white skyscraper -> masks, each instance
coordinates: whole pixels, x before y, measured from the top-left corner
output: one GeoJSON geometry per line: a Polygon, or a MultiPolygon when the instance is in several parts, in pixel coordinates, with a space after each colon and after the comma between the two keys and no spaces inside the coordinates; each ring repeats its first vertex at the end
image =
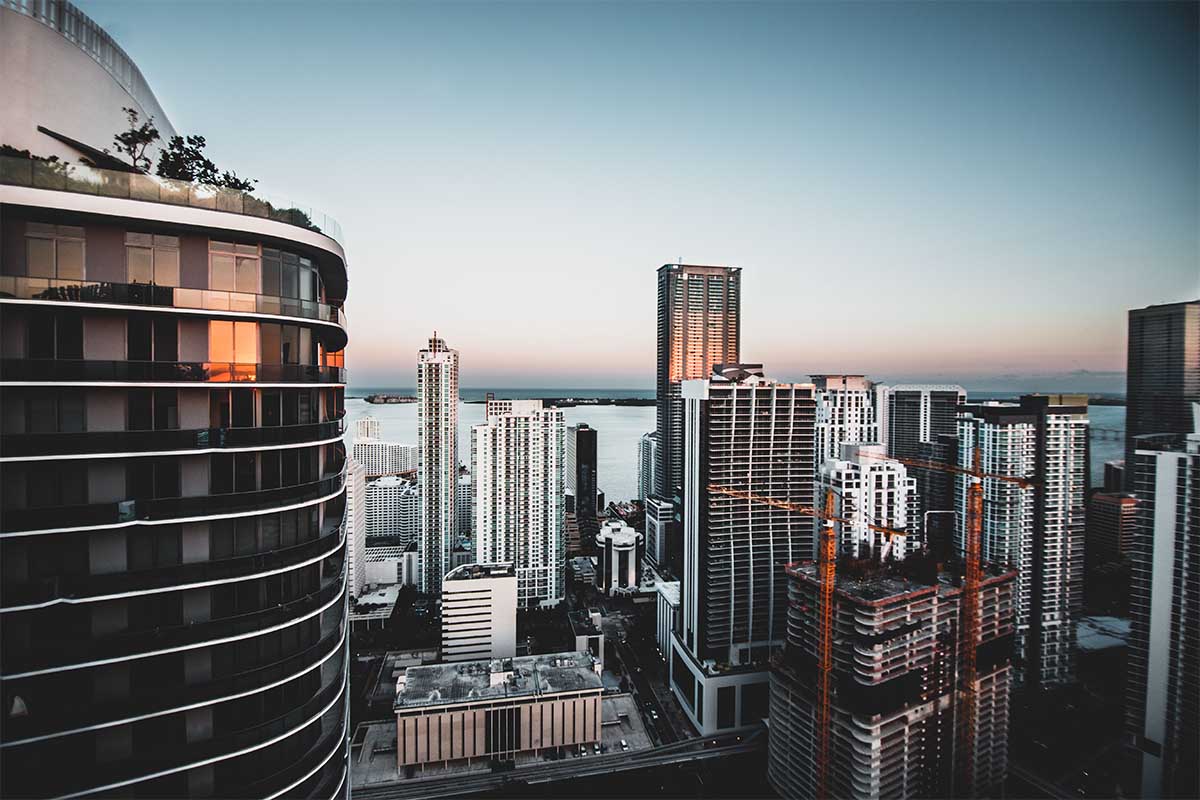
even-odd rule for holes
{"type": "Polygon", "coordinates": [[[654,494],[655,488],[655,472],[658,456],[658,432],[650,432],[645,434],[640,438],[638,448],[638,498],[645,504],[648,498],[654,494]]]}
{"type": "Polygon", "coordinates": [[[355,441],[352,450],[353,457],[364,466],[366,477],[371,478],[387,475],[394,475],[414,472],[417,468],[419,460],[418,449],[416,445],[405,444],[374,439],[355,441]]]}
{"type": "Polygon", "coordinates": [[[359,597],[365,584],[366,514],[366,485],[364,468],[352,458],[348,458],[346,466],[347,502],[346,515],[347,562],[348,586],[353,597],[359,597]]]}
{"type": "Polygon", "coordinates": [[[475,544],[479,563],[513,563],[518,579],[518,602],[523,606],[556,604],[564,597],[565,511],[563,484],[563,465],[565,430],[563,413],[556,408],[542,408],[541,401],[516,401],[491,406],[487,422],[472,427],[473,475],[475,495],[475,544]]]}
{"type": "MultiPolygon", "coordinates": [[[[840,552],[873,557],[877,560],[900,559],[921,547],[920,513],[915,478],[909,477],[903,464],[885,457],[885,446],[881,444],[859,445],[846,443],[842,448],[842,458],[827,458],[819,468],[816,502],[821,504],[828,488],[834,491],[835,516],[851,519],[851,523],[836,522],[834,528],[840,552]],[[886,534],[870,529],[869,524],[909,532],[906,536],[890,537],[886,534]]],[[[814,520],[819,529],[821,520],[814,520]]]]}
{"type": "MultiPolygon", "coordinates": [[[[1200,749],[1200,667],[1196,656],[1200,645],[1200,434],[1144,434],[1133,438],[1130,485],[1139,498],[1138,523],[1132,536],[1130,598],[1132,624],[1125,704],[1127,743],[1135,759],[1142,798],[1200,796],[1200,776],[1196,757],[1200,749]]],[[[1192,405],[1200,423],[1200,404],[1192,405]]]]}
{"type": "Polygon", "coordinates": [[[417,375],[419,459],[418,486],[420,497],[420,552],[422,576],[419,589],[426,594],[440,594],[442,578],[449,570],[452,540],[457,534],[457,501],[458,449],[457,445],[459,357],[435,332],[428,342],[427,348],[419,351],[417,375]]]}
{"type": "MultiPolygon", "coordinates": [[[[1061,684],[1074,678],[1075,620],[1082,607],[1084,521],[1088,442],[1087,397],[1073,395],[1023,396],[1019,403],[993,403],[962,405],[958,422],[959,464],[971,464],[976,446],[980,450],[982,471],[1030,480],[1029,487],[989,478],[983,478],[983,515],[981,523],[981,556],[986,561],[1010,565],[1017,570],[1016,651],[1017,681],[1033,685],[1061,684]]],[[[962,553],[965,528],[968,478],[960,476],[956,481],[956,549],[962,553]]]]}
{"type": "Polygon", "coordinates": [[[816,466],[817,470],[828,459],[840,459],[842,455],[841,445],[845,444],[882,443],[879,421],[883,410],[880,403],[881,393],[877,392],[875,384],[861,375],[811,375],[811,379],[816,389],[816,466]]]}
{"type": "Polygon", "coordinates": [[[381,536],[392,537],[397,540],[394,544],[406,546],[420,537],[420,492],[414,481],[395,476],[385,476],[365,482],[366,505],[366,535],[369,541],[381,536]]]}
{"type": "Polygon", "coordinates": [[[370,415],[368,415],[356,420],[356,426],[355,441],[379,439],[381,430],[379,421],[370,415]]]}

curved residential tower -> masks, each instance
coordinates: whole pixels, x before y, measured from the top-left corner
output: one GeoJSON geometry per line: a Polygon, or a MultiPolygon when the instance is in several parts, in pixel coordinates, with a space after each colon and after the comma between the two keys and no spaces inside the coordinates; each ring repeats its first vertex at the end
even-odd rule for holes
{"type": "Polygon", "coordinates": [[[0,173],[0,734],[0,795],[8,797],[331,797],[348,795],[346,568],[343,423],[346,261],[335,223],[316,214],[254,194],[163,180],[126,169],[101,151],[124,125],[123,106],[151,116],[165,136],[173,131],[135,65],[104,31],[67,2],[0,5],[0,69],[3,73],[0,173]]]}

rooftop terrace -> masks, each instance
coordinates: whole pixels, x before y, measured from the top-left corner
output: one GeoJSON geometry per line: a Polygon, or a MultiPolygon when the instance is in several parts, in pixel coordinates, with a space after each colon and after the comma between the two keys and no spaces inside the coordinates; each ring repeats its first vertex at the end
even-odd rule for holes
{"type": "Polygon", "coordinates": [[[596,659],[588,653],[569,652],[563,653],[410,667],[405,675],[403,688],[398,691],[394,706],[396,711],[476,701],[493,701],[585,690],[601,691],[603,687],[596,659]]]}

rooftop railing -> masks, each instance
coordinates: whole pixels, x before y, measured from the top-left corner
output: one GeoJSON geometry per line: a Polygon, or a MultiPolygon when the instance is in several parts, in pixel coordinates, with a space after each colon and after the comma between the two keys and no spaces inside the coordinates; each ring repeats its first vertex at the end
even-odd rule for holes
{"type": "Polygon", "coordinates": [[[257,189],[252,192],[230,189],[136,173],[104,169],[85,165],[0,155],[0,184],[143,201],[213,210],[279,221],[322,234],[344,245],[342,229],[335,219],[307,205],[257,189]]]}

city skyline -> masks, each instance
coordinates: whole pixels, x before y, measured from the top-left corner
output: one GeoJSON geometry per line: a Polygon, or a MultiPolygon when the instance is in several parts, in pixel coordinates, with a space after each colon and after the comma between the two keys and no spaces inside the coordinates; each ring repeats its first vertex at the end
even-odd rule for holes
{"type": "Polygon", "coordinates": [[[1197,119],[1190,111],[1197,88],[1196,6],[1125,4],[894,6],[813,4],[677,8],[667,5],[306,5],[304,14],[282,14],[272,5],[152,4],[91,1],[80,3],[142,66],[180,131],[204,134],[218,162],[304,198],[342,221],[359,267],[347,312],[358,333],[348,361],[356,385],[404,385],[404,352],[436,326],[462,349],[470,386],[650,386],[655,308],[645,300],[660,263],[729,263],[745,268],[744,304],[760,310],[744,322],[742,354],[789,378],[817,372],[849,372],[911,380],[1124,369],[1125,310],[1197,296],[1197,119]],[[797,327],[791,307],[833,302],[850,306],[861,325],[797,327]],[[548,298],[551,287],[581,303],[541,303],[536,324],[512,324],[514,309],[548,298]],[[321,99],[299,120],[293,112],[300,95],[321,99]],[[424,297],[398,316],[394,297],[424,297]],[[537,364],[511,357],[538,347],[537,364]],[[213,40],[240,57],[221,58],[213,40]]]}

